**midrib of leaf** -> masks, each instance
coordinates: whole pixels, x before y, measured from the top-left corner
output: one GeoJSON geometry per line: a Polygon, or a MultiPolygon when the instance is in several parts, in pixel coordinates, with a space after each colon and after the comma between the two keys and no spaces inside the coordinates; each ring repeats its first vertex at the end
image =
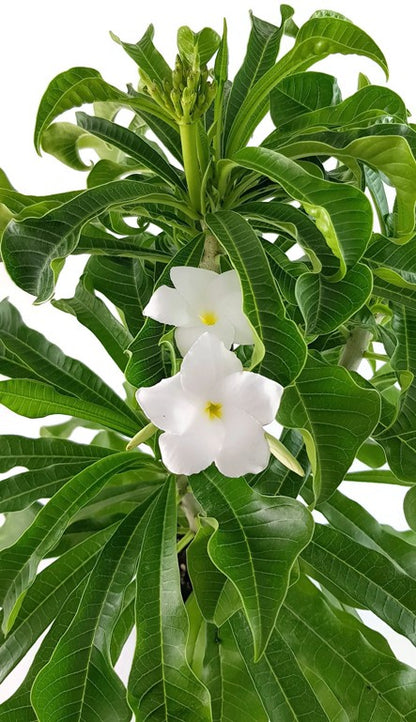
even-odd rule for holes
{"type": "MultiPolygon", "coordinates": [[[[405,609],[411,616],[416,617],[415,611],[413,611],[400,600],[392,596],[393,595],[377,582],[368,577],[356,567],[351,564],[343,558],[338,556],[333,550],[329,550],[320,544],[313,538],[311,543],[328,554],[336,558],[341,564],[346,566],[363,579],[367,581],[371,586],[376,587],[378,591],[381,591],[383,596],[387,596],[389,600],[394,603],[394,606],[399,605],[405,609]]],[[[344,591],[331,576],[331,583],[339,589],[343,593],[344,591]]],[[[407,572],[401,572],[407,576],[408,576],[407,572]]],[[[354,591],[350,591],[351,594],[354,595],[354,591]]],[[[388,561],[393,562],[389,557],[388,561]]],[[[374,613],[378,616],[380,615],[376,612],[374,613]]]]}
{"type": "MultiPolygon", "coordinates": [[[[301,626],[305,626],[311,633],[320,639],[324,646],[329,647],[335,655],[350,667],[354,674],[359,676],[366,685],[370,685],[373,689],[375,684],[365,677],[362,672],[355,668],[349,661],[347,657],[342,656],[330,642],[330,640],[320,635],[318,626],[317,628],[311,627],[305,619],[296,614],[296,612],[284,602],[284,606],[287,611],[300,622],[301,626]]],[[[376,689],[378,694],[388,705],[394,713],[399,714],[402,719],[406,719],[392,704],[385,696],[385,693],[376,689]]],[[[331,688],[331,690],[338,700],[342,708],[347,715],[342,699],[339,699],[338,694],[331,688]]]]}

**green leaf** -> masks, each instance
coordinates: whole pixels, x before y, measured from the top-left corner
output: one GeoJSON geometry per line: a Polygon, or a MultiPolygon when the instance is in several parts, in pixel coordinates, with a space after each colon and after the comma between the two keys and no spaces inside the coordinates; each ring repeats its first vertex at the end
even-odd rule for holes
{"type": "MultiPolygon", "coordinates": [[[[160,341],[164,333],[164,325],[147,317],[138,334],[128,348],[130,356],[126,369],[126,377],[131,384],[137,387],[153,385],[166,376],[160,345],[160,341]]],[[[165,285],[170,283],[170,271],[172,267],[185,265],[198,266],[201,258],[203,243],[202,236],[198,236],[177,253],[166,267],[157,282],[155,288],[165,285]]]]}
{"type": "Polygon", "coordinates": [[[36,149],[39,152],[43,132],[48,128],[55,118],[71,108],[98,101],[115,102],[121,105],[133,108],[139,112],[143,110],[154,114],[166,122],[171,123],[169,116],[148,97],[142,94],[129,95],[119,90],[105,81],[97,70],[86,67],[74,67],[57,75],[50,83],[43,96],[40,103],[36,120],[34,139],[36,149]]]}
{"type": "Polygon", "coordinates": [[[141,70],[145,71],[152,81],[157,81],[162,88],[165,80],[171,82],[171,69],[160,53],[155,47],[153,43],[154,29],[154,25],[149,25],[146,31],[140,40],[135,44],[126,43],[121,41],[118,37],[111,33],[112,39],[123,47],[127,54],[131,57],[141,70]]]}
{"type": "Polygon", "coordinates": [[[341,482],[354,459],[358,449],[371,433],[378,422],[380,411],[380,401],[378,392],[365,386],[358,374],[352,375],[343,368],[327,366],[310,356],[309,361],[296,381],[284,391],[277,418],[284,426],[301,429],[313,470],[313,486],[316,499],[324,500],[330,496],[341,482]]]}
{"type": "Polygon", "coordinates": [[[411,488],[407,493],[404,499],[403,506],[403,510],[408,524],[411,529],[416,530],[416,505],[415,488],[411,488]]]}
{"type": "Polygon", "coordinates": [[[340,599],[346,598],[354,600],[355,606],[370,610],[398,632],[405,635],[414,643],[416,639],[416,580],[412,579],[385,555],[358,543],[344,533],[327,526],[317,525],[311,542],[302,554],[311,575],[316,576],[324,585],[328,584],[329,590],[334,589],[340,599]]]}
{"type": "Polygon", "coordinates": [[[134,574],[137,561],[137,546],[141,537],[142,528],[140,524],[145,510],[149,505],[149,501],[131,512],[117,528],[103,549],[89,578],[77,611],[55,648],[50,659],[37,677],[32,690],[32,703],[40,722],[51,722],[64,716],[67,722],[74,722],[86,718],[111,722],[115,719],[125,722],[130,722],[131,712],[127,704],[124,686],[112,667],[109,655],[109,640],[111,631],[121,607],[124,592],[134,574]]]}
{"type": "Polygon", "coordinates": [[[47,438],[33,439],[20,436],[6,435],[0,437],[0,472],[3,473],[16,466],[23,466],[30,470],[4,479],[0,485],[0,511],[15,511],[24,508],[33,502],[41,498],[50,498],[63,484],[88,465],[112,453],[110,449],[92,445],[82,445],[68,440],[47,438]]]}
{"type": "Polygon", "coordinates": [[[63,122],[51,124],[43,133],[41,143],[43,150],[75,170],[85,171],[91,169],[91,163],[86,163],[83,161],[79,151],[86,148],[90,148],[94,150],[101,156],[105,157],[108,153],[108,147],[103,143],[92,135],[84,131],[71,123],[63,122]]]}
{"type": "MultiPolygon", "coordinates": [[[[412,719],[416,706],[416,678],[414,670],[395,659],[384,642],[382,651],[371,644],[367,635],[368,628],[359,620],[342,609],[336,607],[306,578],[302,577],[300,582],[290,589],[284,606],[279,617],[279,631],[305,672],[310,669],[321,678],[338,701],[344,715],[340,719],[344,722],[351,720],[388,720],[392,722],[401,722],[405,719],[412,719]]],[[[373,639],[382,640],[381,635],[374,633],[373,639]]]]}
{"type": "MultiPolygon", "coordinates": [[[[54,387],[57,392],[83,401],[86,406],[90,403],[101,406],[120,418],[124,418],[124,424],[130,426],[137,423],[137,416],[105,382],[79,360],[66,356],[60,349],[41,334],[25,325],[18,311],[8,300],[4,299],[0,304],[0,326],[2,343],[22,367],[19,377],[26,378],[26,369],[30,369],[30,377],[54,387]]],[[[2,369],[0,358],[0,370],[2,369]]]]}
{"type": "Polygon", "coordinates": [[[110,300],[119,311],[131,334],[136,334],[143,324],[142,312],[151,295],[152,287],[152,280],[150,275],[146,270],[142,261],[138,259],[122,258],[115,258],[111,256],[93,256],[87,263],[84,270],[83,279],[86,286],[100,292],[110,300]]]}
{"type": "Polygon", "coordinates": [[[376,519],[359,504],[340,493],[336,491],[329,501],[318,505],[318,509],[327,519],[331,525],[344,533],[357,542],[384,555],[413,579],[416,579],[416,560],[413,546],[392,532],[386,527],[378,523],[376,519]]]}
{"type": "Polygon", "coordinates": [[[0,680],[3,680],[18,663],[54,619],[59,616],[64,603],[73,591],[81,586],[93,567],[98,554],[116,527],[112,526],[90,535],[86,540],[71,548],[37,575],[32,586],[24,598],[12,629],[0,646],[0,680]]]}
{"type": "Polygon", "coordinates": [[[221,41],[220,37],[213,29],[206,27],[195,34],[188,26],[182,26],[178,29],[177,38],[177,43],[180,57],[191,66],[196,56],[198,57],[200,66],[206,65],[217,50],[221,41]]]}
{"type": "Polygon", "coordinates": [[[405,486],[409,486],[410,482],[406,482],[398,478],[394,473],[389,470],[373,470],[369,471],[365,470],[365,471],[350,472],[345,476],[345,480],[369,483],[378,483],[395,484],[405,486]]]}
{"type": "Polygon", "coordinates": [[[289,76],[282,81],[271,93],[271,111],[273,120],[281,133],[304,131],[310,132],[311,128],[325,126],[329,128],[335,127],[344,128],[351,126],[355,128],[384,120],[406,123],[408,112],[402,99],[389,88],[373,85],[366,86],[342,102],[336,78],[320,73],[307,72],[289,76]]]}
{"type": "Polygon", "coordinates": [[[285,310],[269,266],[266,255],[259,240],[250,225],[238,214],[232,211],[220,211],[205,218],[208,227],[228,253],[229,257],[239,276],[242,288],[244,310],[257,335],[257,341],[252,360],[252,366],[258,366],[260,372],[284,385],[290,383],[300,372],[304,364],[306,353],[306,348],[296,324],[285,316],[285,310]]]}
{"type": "Polygon", "coordinates": [[[211,622],[219,628],[241,605],[240,598],[235,588],[225,575],[221,573],[211,560],[208,550],[210,539],[217,530],[218,526],[216,520],[201,516],[198,530],[191,544],[187,549],[187,567],[197,603],[205,620],[211,622]]]}
{"type": "Polygon", "coordinates": [[[232,581],[240,595],[253,637],[256,660],[262,655],[268,642],[280,607],[286,594],[291,570],[298,555],[310,539],[313,527],[313,520],[308,510],[296,500],[281,496],[273,497],[263,496],[248,486],[244,479],[227,479],[211,468],[191,477],[190,482],[195,496],[206,512],[217,519],[218,527],[208,543],[208,552],[216,567],[232,581]]]}
{"type": "Polygon", "coordinates": [[[347,268],[354,266],[364,253],[370,237],[372,228],[372,213],[369,201],[359,189],[347,184],[335,184],[329,181],[322,180],[302,169],[298,163],[280,154],[265,148],[252,148],[240,150],[233,158],[236,163],[266,176],[282,185],[292,198],[302,203],[307,213],[314,218],[329,247],[339,262],[339,272],[330,280],[339,280],[344,276],[347,268]]]}
{"type": "MultiPolygon", "coordinates": [[[[380,279],[387,282],[387,286],[390,284],[411,291],[416,291],[416,273],[414,265],[414,259],[416,252],[416,237],[412,238],[409,242],[402,246],[394,244],[386,237],[375,233],[374,240],[368,248],[365,255],[365,259],[372,269],[376,279],[380,279]]],[[[383,283],[378,282],[378,285],[383,288],[383,283]]],[[[400,290],[396,292],[400,295],[400,290]]]]}
{"type": "Polygon", "coordinates": [[[203,672],[201,676],[211,695],[213,716],[213,722],[233,722],[237,719],[241,722],[268,722],[269,718],[249,675],[242,656],[237,646],[229,625],[225,624],[219,629],[213,625],[207,625],[206,634],[206,643],[203,672]]]}
{"type": "Polygon", "coordinates": [[[51,211],[41,218],[28,218],[22,222],[11,221],[3,235],[2,244],[2,254],[5,265],[14,282],[29,293],[37,297],[37,304],[47,300],[53,295],[54,286],[65,258],[75,250],[83,226],[90,220],[112,207],[135,203],[136,206],[158,203],[173,203],[175,207],[183,205],[174,196],[164,192],[160,186],[129,180],[109,182],[102,186],[84,191],[72,200],[51,211]]]}
{"type": "Polygon", "coordinates": [[[86,278],[80,280],[76,288],[74,297],[55,300],[52,303],[55,307],[76,317],[78,321],[93,333],[117,365],[123,371],[127,362],[126,348],[132,340],[132,336],[128,331],[113,315],[102,300],[93,293],[89,291],[85,284],[86,278]]]}
{"type": "Polygon", "coordinates": [[[312,18],[302,26],[297,34],[294,47],[263,75],[255,84],[243,101],[234,120],[228,139],[227,154],[231,155],[246,144],[255,128],[267,112],[269,104],[268,99],[270,91],[285,77],[298,71],[302,71],[322,59],[333,53],[352,54],[363,55],[372,59],[387,73],[387,66],[384,56],[378,47],[368,35],[345,19],[334,17],[323,17],[321,18],[312,18]]]}
{"type": "Polygon", "coordinates": [[[345,133],[324,131],[306,135],[278,144],[276,149],[281,153],[292,158],[303,158],[313,155],[332,156],[342,161],[355,170],[357,161],[362,161],[382,173],[396,189],[396,203],[394,212],[392,233],[397,243],[406,243],[414,233],[414,221],[416,198],[416,162],[411,145],[406,137],[402,137],[402,126],[378,124],[370,128],[345,133]]]}
{"type": "Polygon", "coordinates": [[[231,127],[241,105],[254,85],[275,63],[286,21],[293,15],[293,10],[287,6],[281,6],[282,24],[280,28],[258,18],[250,12],[251,28],[246,54],[242,65],[236,75],[233,82],[227,103],[224,127],[224,141],[228,137],[231,127]]]}
{"type": "MultiPolygon", "coordinates": [[[[273,123],[278,127],[284,126],[286,131],[298,126],[296,121],[303,123],[304,115],[308,118],[316,116],[321,117],[321,111],[324,107],[328,112],[329,108],[341,102],[341,93],[336,77],[323,73],[310,71],[306,73],[296,73],[283,78],[273,89],[270,94],[270,112],[273,123]]],[[[313,122],[308,125],[313,126],[313,122]]]]}
{"type": "Polygon", "coordinates": [[[142,456],[138,457],[135,453],[120,452],[99,460],[76,475],[56,493],[52,499],[41,509],[35,521],[13,546],[3,551],[0,555],[3,571],[0,583],[0,590],[3,601],[4,616],[3,629],[9,629],[13,624],[14,618],[23,594],[33,581],[38,564],[58,542],[68,525],[80,509],[98,494],[112,476],[127,470],[142,467],[144,463],[142,456]]]}
{"type": "Polygon", "coordinates": [[[208,692],[193,673],[186,660],[186,647],[189,624],[180,591],[180,582],[176,551],[176,504],[174,479],[170,479],[165,485],[155,502],[143,517],[143,537],[138,551],[139,559],[137,573],[136,616],[137,642],[128,687],[128,697],[130,705],[138,718],[157,719],[199,720],[208,722],[212,719],[208,692]]]}
{"type": "Polygon", "coordinates": [[[0,705],[0,722],[39,722],[31,703],[31,691],[32,685],[38,673],[48,661],[57,643],[69,625],[77,609],[80,599],[82,588],[81,583],[63,602],[59,613],[37,652],[26,677],[15,693],[0,705]]]}
{"type": "Polygon", "coordinates": [[[112,429],[128,436],[133,436],[137,431],[140,422],[138,417],[136,422],[131,418],[97,403],[93,403],[55,391],[53,387],[39,381],[28,379],[13,379],[6,381],[0,381],[0,403],[16,413],[29,418],[40,418],[53,414],[61,414],[79,417],[91,421],[95,424],[112,429]]]}
{"type": "Polygon", "coordinates": [[[326,334],[335,330],[357,312],[367,301],[371,294],[372,288],[372,273],[366,265],[359,263],[347,271],[343,279],[335,283],[329,282],[322,274],[314,273],[305,273],[298,278],[296,284],[296,296],[300,309],[305,320],[305,331],[307,335],[315,335],[326,334]]]}
{"type": "Polygon", "coordinates": [[[258,662],[253,663],[253,647],[251,637],[243,616],[241,612],[233,616],[230,622],[231,629],[250,676],[267,712],[270,722],[292,722],[305,721],[328,722],[329,718],[324,712],[303,670],[292,651],[280,634],[278,628],[274,630],[264,655],[258,662]]]}
{"type": "Polygon", "coordinates": [[[146,168],[176,188],[186,189],[180,174],[175,167],[169,164],[164,158],[145,137],[141,136],[122,126],[108,120],[91,116],[78,111],[76,115],[78,126],[104,141],[114,146],[125,153],[146,168]]]}

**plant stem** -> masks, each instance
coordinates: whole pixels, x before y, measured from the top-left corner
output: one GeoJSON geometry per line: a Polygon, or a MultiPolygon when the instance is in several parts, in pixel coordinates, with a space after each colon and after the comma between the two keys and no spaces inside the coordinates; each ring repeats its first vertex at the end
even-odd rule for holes
{"type": "Polygon", "coordinates": [[[202,259],[199,265],[202,268],[216,272],[220,271],[219,262],[219,258],[220,248],[216,237],[210,233],[204,223],[202,225],[205,231],[204,251],[202,259]]]}
{"type": "Polygon", "coordinates": [[[352,331],[345,345],[338,364],[349,370],[356,371],[364,357],[364,354],[372,337],[372,332],[365,328],[356,326],[352,331]]]}
{"type": "Polygon", "coordinates": [[[200,212],[201,208],[201,200],[200,196],[201,188],[201,175],[198,161],[197,146],[197,126],[195,123],[191,124],[180,123],[179,127],[181,142],[184,168],[191,204],[196,211],[200,212]]]}
{"type": "Polygon", "coordinates": [[[370,359],[383,361],[387,361],[389,357],[385,354],[381,354],[373,352],[368,351],[364,351],[364,358],[370,359]]]}
{"type": "Polygon", "coordinates": [[[194,535],[198,529],[198,516],[203,513],[203,509],[193,495],[189,490],[187,477],[183,475],[177,476],[177,488],[180,499],[180,503],[189,525],[189,529],[194,535]]]}
{"type": "Polygon", "coordinates": [[[195,535],[195,534],[192,530],[188,530],[184,536],[177,542],[176,549],[178,555],[190,542],[191,542],[195,535]]]}

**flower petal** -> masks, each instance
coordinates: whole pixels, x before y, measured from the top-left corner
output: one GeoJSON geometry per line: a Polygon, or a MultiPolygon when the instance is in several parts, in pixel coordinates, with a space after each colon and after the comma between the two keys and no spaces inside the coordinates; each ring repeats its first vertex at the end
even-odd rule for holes
{"type": "Polygon", "coordinates": [[[188,304],[181,294],[176,290],[164,285],[156,289],[143,311],[143,316],[148,316],[162,323],[177,326],[189,325],[195,322],[188,304]]]}
{"type": "Polygon", "coordinates": [[[226,349],[223,343],[212,333],[204,332],[193,345],[186,355],[182,363],[181,372],[182,385],[185,390],[200,399],[214,402],[218,401],[218,394],[220,383],[225,376],[242,370],[242,364],[234,353],[226,349]]]}
{"type": "Polygon", "coordinates": [[[196,325],[188,327],[180,327],[175,329],[175,341],[183,358],[191,347],[200,336],[206,331],[206,327],[202,323],[196,327],[196,325]]]}
{"type": "Polygon", "coordinates": [[[182,387],[180,375],[179,373],[169,379],[164,379],[157,384],[151,387],[143,387],[136,392],[136,399],[146,415],[154,425],[163,430],[175,433],[180,433],[186,431],[193,422],[198,410],[182,387]]]}
{"type": "Polygon", "coordinates": [[[211,464],[221,447],[224,431],[223,425],[220,421],[198,420],[186,433],[182,434],[165,433],[160,436],[159,441],[160,450],[164,464],[172,473],[189,475],[200,472],[211,464]]]}
{"type": "Polygon", "coordinates": [[[181,295],[189,304],[192,309],[197,313],[205,306],[207,297],[207,289],[211,282],[217,278],[218,274],[209,270],[199,268],[180,266],[176,266],[171,269],[170,273],[171,279],[175,287],[181,295]]]}
{"type": "Polygon", "coordinates": [[[238,477],[250,473],[258,473],[266,468],[271,454],[262,427],[250,416],[242,410],[228,408],[223,419],[225,434],[222,447],[215,459],[215,463],[220,472],[228,477],[238,477]]]}
{"type": "Polygon", "coordinates": [[[263,426],[272,422],[276,415],[280,401],[283,389],[278,383],[263,376],[252,372],[244,371],[240,373],[235,373],[228,376],[222,381],[222,391],[224,402],[225,403],[243,410],[263,426]]]}
{"type": "Polygon", "coordinates": [[[213,308],[218,314],[221,319],[226,319],[234,326],[234,342],[241,344],[254,344],[254,337],[252,329],[243,311],[243,300],[241,287],[238,275],[234,269],[218,275],[210,284],[208,290],[210,298],[213,308]]]}

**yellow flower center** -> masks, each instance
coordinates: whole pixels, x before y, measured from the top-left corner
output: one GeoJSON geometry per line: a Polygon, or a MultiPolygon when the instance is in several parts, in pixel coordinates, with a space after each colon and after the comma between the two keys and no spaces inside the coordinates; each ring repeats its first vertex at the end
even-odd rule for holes
{"type": "Polygon", "coordinates": [[[217,322],[218,318],[216,314],[215,313],[211,311],[206,311],[208,312],[201,313],[199,317],[202,322],[206,325],[210,326],[215,324],[217,322]]]}
{"type": "Polygon", "coordinates": [[[205,410],[205,411],[210,419],[211,420],[220,419],[222,416],[222,404],[209,401],[206,405],[205,410]]]}

